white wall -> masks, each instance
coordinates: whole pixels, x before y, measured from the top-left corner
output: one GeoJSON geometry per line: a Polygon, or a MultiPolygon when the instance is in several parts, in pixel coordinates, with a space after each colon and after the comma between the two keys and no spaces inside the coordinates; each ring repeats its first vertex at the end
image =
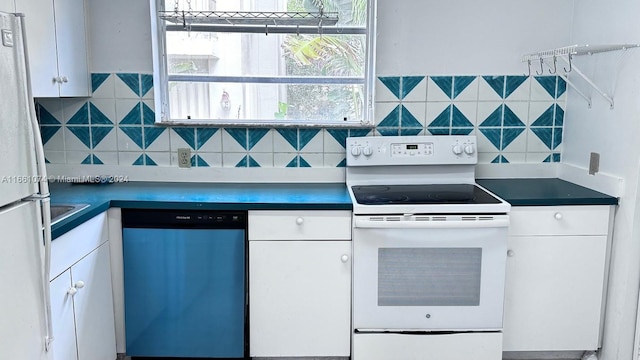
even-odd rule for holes
{"type": "Polygon", "coordinates": [[[87,0],[87,9],[90,50],[90,71],[94,73],[130,72],[135,73],[152,73],[153,69],[151,53],[151,37],[149,1],[145,0],[111,0],[107,1],[99,0],[87,0]]]}
{"type": "Polygon", "coordinates": [[[488,1],[460,0],[395,1],[378,0],[377,75],[467,75],[520,74],[527,72],[527,68],[521,61],[521,55],[530,52],[568,45],[574,0],[545,1],[535,0],[492,0],[488,1]]]}
{"type": "MultiPolygon", "coordinates": [[[[600,152],[600,172],[613,175],[624,179],[624,191],[616,217],[613,243],[611,277],[607,302],[604,339],[601,360],[623,360],[632,358],[634,329],[635,325],[638,289],[640,278],[640,213],[637,208],[640,150],[638,139],[640,132],[640,49],[633,49],[625,52],[620,51],[576,58],[576,63],[599,86],[614,97],[615,107],[612,111],[603,98],[582,83],[581,88],[593,97],[593,108],[588,110],[585,101],[570,90],[568,96],[565,123],[565,136],[563,144],[563,162],[584,168],[588,167],[589,152],[600,152]]],[[[576,44],[593,44],[640,43],[640,23],[636,20],[640,11],[640,1],[612,0],[604,2],[596,0],[581,0],[576,3],[572,42],[576,44]]],[[[587,183],[590,178],[584,171],[587,183]]]]}

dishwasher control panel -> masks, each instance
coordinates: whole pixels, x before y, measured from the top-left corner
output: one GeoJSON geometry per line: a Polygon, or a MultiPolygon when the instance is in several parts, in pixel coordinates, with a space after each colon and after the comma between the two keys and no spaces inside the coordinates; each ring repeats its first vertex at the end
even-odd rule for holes
{"type": "Polygon", "coordinates": [[[242,229],[246,228],[247,220],[247,213],[243,211],[200,210],[175,210],[153,209],[122,209],[122,221],[123,228],[189,228],[206,229],[210,228],[215,229],[242,229]]]}

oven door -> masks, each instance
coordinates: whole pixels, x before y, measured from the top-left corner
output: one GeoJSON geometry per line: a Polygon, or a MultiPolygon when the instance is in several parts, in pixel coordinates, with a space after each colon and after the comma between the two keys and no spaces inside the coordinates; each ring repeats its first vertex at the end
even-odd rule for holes
{"type": "Polygon", "coordinates": [[[500,330],[502,325],[507,243],[508,215],[457,216],[453,215],[433,216],[356,216],[354,218],[353,247],[353,297],[354,329],[361,331],[451,331],[500,330]]]}

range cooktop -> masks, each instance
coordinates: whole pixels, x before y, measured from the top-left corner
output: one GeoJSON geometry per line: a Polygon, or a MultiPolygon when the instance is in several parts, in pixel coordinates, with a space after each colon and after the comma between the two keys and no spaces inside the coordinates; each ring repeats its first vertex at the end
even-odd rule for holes
{"type": "Polygon", "coordinates": [[[500,200],[474,184],[425,184],[423,185],[370,185],[352,186],[351,189],[357,203],[364,205],[383,205],[406,204],[501,204],[500,200]]]}

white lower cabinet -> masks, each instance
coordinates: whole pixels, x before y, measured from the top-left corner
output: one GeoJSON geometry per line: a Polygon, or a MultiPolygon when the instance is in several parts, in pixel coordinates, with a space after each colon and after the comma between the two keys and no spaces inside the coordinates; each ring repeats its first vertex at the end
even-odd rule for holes
{"type": "Polygon", "coordinates": [[[109,243],[106,239],[106,214],[101,214],[52,242],[52,269],[56,269],[55,278],[50,282],[53,334],[54,338],[53,345],[53,360],[114,360],[116,356],[113,300],[111,280],[109,243]],[[61,261],[60,251],[64,248],[83,248],[82,243],[99,244],[88,253],[70,251],[66,253],[69,262],[61,261]],[[66,265],[62,271],[58,269],[66,265]]]}
{"type": "Polygon", "coordinates": [[[249,247],[250,357],[349,357],[351,330],[350,324],[351,288],[351,240],[350,212],[332,211],[300,212],[279,211],[275,212],[258,211],[249,213],[249,247]],[[332,238],[327,241],[323,236],[332,238]],[[285,233],[282,229],[290,229],[285,233]]]}
{"type": "Polygon", "coordinates": [[[512,207],[511,225],[508,249],[505,296],[503,351],[562,351],[595,350],[599,347],[607,257],[608,233],[611,210],[609,206],[567,206],[563,207],[512,207]]]}

